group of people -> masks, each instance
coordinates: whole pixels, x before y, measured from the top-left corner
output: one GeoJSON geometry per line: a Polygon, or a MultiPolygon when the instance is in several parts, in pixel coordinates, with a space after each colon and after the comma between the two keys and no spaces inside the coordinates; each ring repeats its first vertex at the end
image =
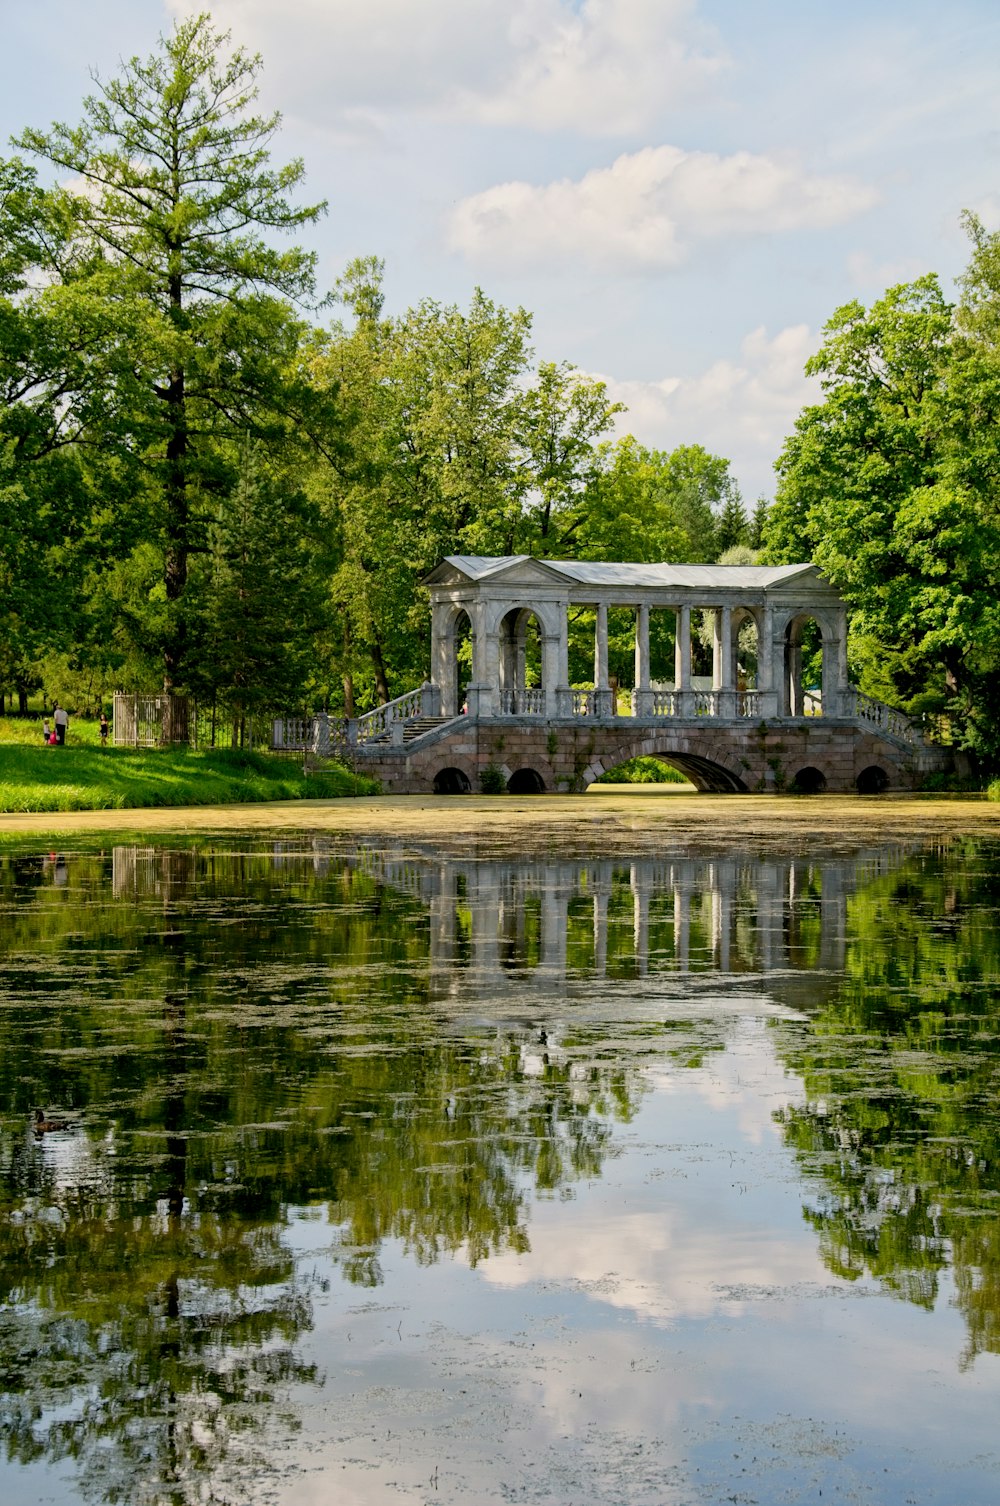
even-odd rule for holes
{"type": "Polygon", "coordinates": [[[45,717],[43,721],[43,742],[48,745],[57,745],[61,746],[65,744],[69,718],[66,709],[55,703],[53,709],[52,725],[50,729],[49,717],[45,717]]]}
{"type": "MultiPolygon", "coordinates": [[[[52,724],[47,716],[43,720],[43,741],[46,745],[59,746],[65,745],[69,719],[66,709],[55,703],[53,709],[52,724]]],[[[107,714],[102,712],[99,729],[101,746],[107,747],[110,729],[107,714]]]]}

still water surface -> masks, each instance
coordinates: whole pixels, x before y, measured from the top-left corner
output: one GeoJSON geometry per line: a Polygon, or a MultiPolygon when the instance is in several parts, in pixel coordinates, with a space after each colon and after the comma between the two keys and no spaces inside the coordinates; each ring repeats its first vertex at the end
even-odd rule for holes
{"type": "Polygon", "coordinates": [[[75,1503],[599,1503],[995,1503],[1000,1497],[1000,844],[988,838],[836,847],[835,855],[702,849],[675,840],[658,852],[567,847],[511,855],[512,843],[282,833],[131,843],[9,850],[0,859],[0,1494],[5,1506],[75,1503]]]}

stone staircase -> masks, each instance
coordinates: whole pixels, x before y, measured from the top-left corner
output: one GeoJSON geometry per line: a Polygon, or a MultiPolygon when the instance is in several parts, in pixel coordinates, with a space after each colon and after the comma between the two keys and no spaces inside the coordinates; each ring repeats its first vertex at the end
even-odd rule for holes
{"type": "MultiPolygon", "coordinates": [[[[434,717],[422,716],[408,719],[404,724],[403,739],[404,745],[408,744],[443,725],[455,718],[440,716],[434,717]]],[[[391,743],[391,733],[387,731],[382,733],[368,741],[367,746],[384,746],[391,743]]]]}

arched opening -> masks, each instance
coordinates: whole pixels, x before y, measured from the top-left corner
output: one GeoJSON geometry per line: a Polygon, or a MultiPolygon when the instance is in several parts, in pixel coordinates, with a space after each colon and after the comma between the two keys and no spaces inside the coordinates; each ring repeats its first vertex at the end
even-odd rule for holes
{"type": "Polygon", "coordinates": [[[500,678],[500,708],[506,715],[544,710],[541,698],[544,692],[542,642],[542,632],[538,617],[530,608],[514,608],[507,612],[499,624],[500,678]]]}
{"type": "MultiPolygon", "coordinates": [[[[660,761],[675,770],[701,793],[749,793],[746,783],[737,775],[724,766],[695,754],[657,749],[648,759],[660,761]]],[[[591,788],[595,781],[588,781],[591,788]]]]}
{"type": "Polygon", "coordinates": [[[804,613],[790,619],[785,634],[783,683],[780,709],[782,714],[796,717],[823,714],[822,689],[824,681],[825,642],[820,623],[810,614],[804,613]]]}
{"type": "Polygon", "coordinates": [[[821,793],[826,790],[827,783],[825,775],[818,769],[812,766],[807,766],[797,772],[793,779],[790,787],[792,793],[811,795],[821,793]]]}
{"type": "Polygon", "coordinates": [[[883,793],[889,786],[890,781],[887,772],[879,766],[873,765],[865,768],[858,775],[856,781],[856,788],[859,794],[870,795],[883,793]]]}
{"type": "Polygon", "coordinates": [[[612,785],[648,785],[667,784],[678,786],[690,783],[683,774],[663,759],[649,756],[639,756],[620,763],[599,776],[594,783],[612,785]]]}
{"type": "Polygon", "coordinates": [[[447,767],[442,769],[435,775],[433,783],[433,794],[438,795],[465,795],[471,793],[471,784],[469,778],[462,770],[455,767],[447,767]]]}
{"type": "Polygon", "coordinates": [[[536,770],[529,768],[522,768],[512,773],[507,786],[509,793],[515,795],[528,795],[541,794],[545,792],[544,780],[536,770]]]}
{"type": "Polygon", "coordinates": [[[759,688],[758,672],[759,654],[759,629],[756,617],[749,609],[739,608],[732,613],[733,656],[737,697],[737,716],[752,715],[756,713],[756,701],[752,693],[759,688]]]}
{"type": "Polygon", "coordinates": [[[473,678],[473,635],[472,624],[468,613],[464,608],[460,608],[457,613],[453,625],[452,641],[453,645],[453,682],[455,689],[454,704],[446,709],[446,713],[458,714],[466,704],[467,687],[473,678]]]}

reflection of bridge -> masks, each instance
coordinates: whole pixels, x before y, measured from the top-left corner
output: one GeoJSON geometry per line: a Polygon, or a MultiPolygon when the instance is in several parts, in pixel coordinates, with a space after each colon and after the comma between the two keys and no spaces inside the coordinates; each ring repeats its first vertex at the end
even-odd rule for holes
{"type": "Polygon", "coordinates": [[[502,860],[446,857],[429,849],[420,852],[362,847],[348,857],[378,881],[409,894],[430,913],[430,970],[435,995],[463,1006],[500,1002],[505,1010],[592,999],[595,977],[628,1000],[647,987],[659,996],[677,975],[703,974],[707,983],[725,973],[729,986],[766,975],[766,992],[786,1005],[815,1004],[822,987],[819,974],[839,974],[845,965],[848,899],[857,888],[898,866],[902,853],[883,849],[820,862],[797,858],[706,856],[502,860]]]}
{"type": "Polygon", "coordinates": [[[947,762],[900,713],[861,694],[847,683],[845,604],[811,565],[768,567],[617,564],[455,556],[447,559],[427,578],[432,610],[432,678],[420,689],[358,719],[308,730],[276,729],[286,744],[312,739],[321,750],[338,742],[391,793],[458,793],[479,789],[486,771],[514,793],[582,790],[608,769],[637,756],[655,755],[674,765],[701,790],[741,792],[795,789],[870,792],[915,786],[923,772],[947,762]],[[624,697],[609,675],[610,615],[634,624],[634,688],[624,697]],[[570,612],[575,640],[593,626],[593,677],[583,689],[570,684],[570,612]],[[697,621],[712,632],[710,690],[692,673],[701,645],[697,621]]]}

